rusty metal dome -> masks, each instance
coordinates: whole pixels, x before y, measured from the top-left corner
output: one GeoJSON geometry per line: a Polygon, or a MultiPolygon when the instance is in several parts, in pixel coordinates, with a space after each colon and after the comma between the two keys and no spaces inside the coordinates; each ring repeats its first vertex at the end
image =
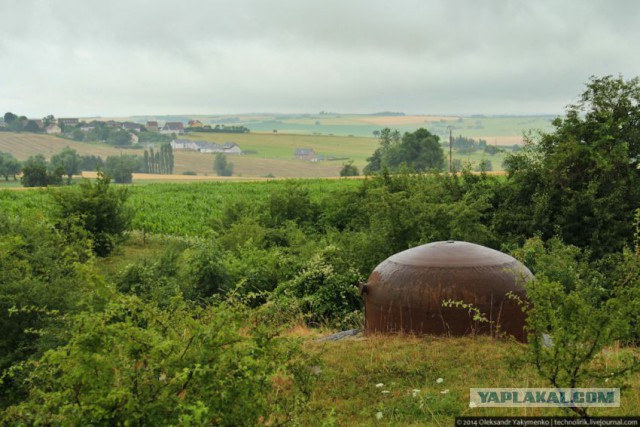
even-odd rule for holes
{"type": "Polygon", "coordinates": [[[459,241],[441,241],[427,244],[400,252],[388,258],[377,266],[362,289],[365,302],[365,330],[366,334],[400,332],[420,334],[452,335],[456,336],[477,333],[491,333],[499,325],[500,330],[521,341],[525,340],[524,326],[525,317],[517,302],[507,296],[510,291],[522,298],[525,294],[523,284],[532,278],[531,272],[521,263],[509,255],[480,245],[459,241]],[[477,322],[465,308],[442,306],[445,300],[461,301],[476,306],[490,322],[477,322]]]}

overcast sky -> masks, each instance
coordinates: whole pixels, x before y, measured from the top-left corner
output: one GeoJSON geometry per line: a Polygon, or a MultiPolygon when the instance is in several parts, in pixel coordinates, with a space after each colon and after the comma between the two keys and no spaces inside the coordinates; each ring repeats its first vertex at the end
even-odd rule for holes
{"type": "Polygon", "coordinates": [[[640,1],[528,0],[237,0],[229,1],[99,0],[0,0],[0,109],[37,118],[51,113],[57,116],[122,116],[146,114],[208,114],[262,112],[316,113],[321,110],[360,113],[383,111],[436,114],[500,114],[561,113],[567,104],[574,101],[591,75],[622,74],[628,79],[640,74],[640,1]]]}

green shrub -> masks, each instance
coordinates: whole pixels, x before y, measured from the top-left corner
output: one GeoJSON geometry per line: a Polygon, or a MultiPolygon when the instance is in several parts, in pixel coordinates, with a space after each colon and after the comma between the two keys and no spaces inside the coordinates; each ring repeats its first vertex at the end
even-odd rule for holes
{"type": "MultiPolygon", "coordinates": [[[[100,305],[98,290],[104,285],[92,268],[92,255],[89,243],[80,229],[72,228],[63,234],[46,222],[34,217],[12,218],[0,213],[0,331],[0,377],[4,376],[11,365],[38,354],[47,349],[57,345],[64,340],[64,329],[60,323],[65,315],[85,309],[94,309],[100,305]]],[[[22,396],[24,390],[14,386],[12,380],[5,378],[0,381],[0,408],[22,396]]]]}
{"type": "Polygon", "coordinates": [[[277,338],[272,328],[251,326],[250,314],[240,306],[229,304],[202,307],[187,305],[179,298],[174,298],[164,309],[133,296],[116,296],[103,312],[85,312],[73,317],[69,324],[71,338],[67,344],[47,352],[38,360],[25,363],[12,371],[12,379],[29,385],[29,395],[24,401],[7,409],[1,417],[4,424],[53,425],[240,425],[256,425],[259,421],[284,422],[295,405],[305,401],[311,390],[311,375],[306,367],[308,360],[295,341],[277,338]]]}
{"type": "Polygon", "coordinates": [[[273,295],[274,303],[293,313],[297,311],[303,314],[308,324],[317,326],[323,324],[342,329],[357,326],[361,323],[362,311],[362,302],[358,288],[358,286],[365,278],[352,268],[346,268],[340,271],[336,270],[331,264],[332,259],[336,254],[335,247],[329,247],[311,258],[294,278],[279,285],[273,295]]]}
{"type": "Polygon", "coordinates": [[[100,173],[98,179],[95,184],[88,180],[83,180],[78,187],[78,189],[62,190],[51,193],[56,206],[58,222],[64,226],[71,220],[82,227],[89,235],[93,242],[93,249],[96,254],[103,257],[109,255],[123,236],[129,225],[132,214],[125,206],[128,195],[126,189],[115,189],[110,186],[110,177],[100,173]]]}

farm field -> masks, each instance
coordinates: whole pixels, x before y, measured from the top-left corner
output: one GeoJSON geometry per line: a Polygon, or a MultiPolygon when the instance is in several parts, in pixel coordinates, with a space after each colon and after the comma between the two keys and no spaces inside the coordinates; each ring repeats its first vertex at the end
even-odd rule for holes
{"type": "Polygon", "coordinates": [[[304,134],[310,135],[319,134],[325,135],[371,137],[374,131],[387,127],[405,132],[412,132],[421,127],[425,127],[442,138],[448,136],[450,128],[455,135],[476,138],[485,138],[490,144],[509,145],[522,143],[522,133],[531,130],[551,131],[551,120],[556,117],[552,115],[510,116],[488,116],[480,115],[470,116],[424,115],[420,114],[398,115],[336,114],[244,114],[246,115],[192,116],[134,116],[127,119],[143,123],[149,120],[181,120],[185,122],[192,119],[198,119],[204,124],[215,126],[216,124],[239,125],[248,127],[252,133],[258,132],[271,133],[275,130],[279,133],[304,134]]]}
{"type": "Polygon", "coordinates": [[[80,142],[61,138],[49,135],[44,135],[25,132],[20,133],[4,132],[0,132],[0,152],[7,152],[12,154],[19,160],[25,160],[32,155],[41,154],[48,158],[61,150],[65,147],[69,147],[76,150],[81,155],[93,155],[105,158],[108,156],[119,155],[121,152],[126,153],[142,155],[143,149],[120,149],[105,144],[80,142]]]}
{"type": "MultiPolygon", "coordinates": [[[[196,236],[204,233],[213,219],[219,217],[223,208],[234,203],[256,204],[269,198],[272,192],[292,187],[301,186],[308,189],[313,199],[317,199],[329,192],[352,188],[361,185],[360,180],[340,179],[322,179],[318,180],[270,180],[263,182],[228,182],[224,180],[218,180],[211,182],[175,183],[152,183],[141,185],[126,185],[130,195],[129,205],[134,213],[132,228],[158,234],[184,236],[196,236]]],[[[50,210],[51,200],[48,193],[52,191],[69,191],[68,187],[35,190],[30,191],[18,191],[0,190],[0,198],[4,212],[19,215],[40,215],[50,210]]]]}
{"type": "MultiPolygon", "coordinates": [[[[247,154],[227,157],[229,161],[234,164],[234,177],[317,178],[337,177],[342,166],[347,160],[352,160],[361,172],[379,143],[372,137],[359,137],[316,135],[260,133],[236,134],[194,132],[181,137],[196,140],[211,141],[221,143],[229,141],[237,143],[247,154]],[[295,159],[294,152],[296,148],[313,148],[317,155],[335,158],[335,160],[329,160],[310,162],[295,159]]],[[[67,146],[74,149],[81,155],[95,155],[103,158],[122,154],[143,155],[143,148],[132,148],[122,149],[99,143],[78,142],[52,136],[27,133],[0,132],[0,152],[8,152],[13,154],[20,160],[25,160],[31,155],[42,154],[49,157],[67,146]]],[[[175,154],[175,174],[191,171],[203,176],[213,176],[214,155],[176,149],[175,154]]],[[[501,170],[505,154],[501,152],[491,156],[478,151],[471,154],[459,154],[454,149],[453,158],[476,165],[483,160],[491,160],[493,170],[501,170]]]]}

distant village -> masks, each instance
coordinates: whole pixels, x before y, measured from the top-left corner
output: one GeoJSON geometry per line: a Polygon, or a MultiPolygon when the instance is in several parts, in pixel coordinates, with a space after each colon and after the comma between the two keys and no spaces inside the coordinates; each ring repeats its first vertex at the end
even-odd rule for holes
{"type": "MultiPolygon", "coordinates": [[[[58,136],[78,141],[91,142],[102,142],[121,147],[140,145],[153,147],[157,144],[170,144],[173,150],[183,150],[204,153],[220,153],[234,155],[240,155],[244,152],[237,143],[228,141],[223,143],[200,140],[193,140],[183,137],[191,132],[206,133],[249,133],[249,129],[240,125],[205,125],[199,120],[190,120],[185,127],[184,122],[174,121],[168,121],[161,124],[157,121],[148,121],[144,124],[129,121],[101,120],[88,121],[77,118],[56,118],[50,115],[41,119],[31,119],[8,112],[4,116],[0,116],[0,131],[32,132],[58,136]]],[[[331,156],[326,157],[318,154],[311,148],[300,147],[294,150],[293,155],[296,160],[314,162],[337,159],[331,156]]]]}
{"type": "Polygon", "coordinates": [[[171,147],[175,150],[187,150],[205,153],[220,153],[238,155],[243,154],[242,149],[234,142],[225,142],[221,144],[209,141],[193,141],[189,139],[180,139],[176,137],[184,135],[189,131],[227,133],[245,133],[250,130],[241,126],[218,126],[204,125],[200,120],[190,120],[185,128],[183,122],[166,122],[160,126],[159,121],[147,121],[145,125],[128,121],[122,122],[111,120],[86,122],[76,118],[56,118],[49,116],[43,119],[29,119],[25,117],[12,117],[8,112],[10,120],[7,124],[7,115],[0,117],[0,130],[11,130],[50,134],[50,135],[67,136],[75,140],[84,141],[91,141],[99,139],[119,145],[137,144],[141,142],[151,143],[170,140],[171,147]],[[166,136],[160,140],[150,137],[145,141],[141,141],[141,132],[149,132],[166,136]],[[110,131],[115,131],[115,135],[121,137],[110,141],[105,136],[105,132],[100,132],[98,136],[92,136],[100,128],[104,128],[108,136],[110,131]]]}

